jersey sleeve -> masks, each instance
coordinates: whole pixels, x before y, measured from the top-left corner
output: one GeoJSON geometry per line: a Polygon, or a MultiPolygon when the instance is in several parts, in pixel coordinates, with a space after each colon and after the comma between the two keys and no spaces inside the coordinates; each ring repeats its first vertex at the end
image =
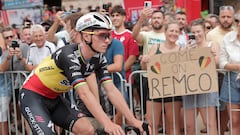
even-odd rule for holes
{"type": "Polygon", "coordinates": [[[103,85],[109,82],[112,82],[112,79],[110,74],[107,69],[107,60],[106,58],[102,53],[99,57],[99,65],[96,67],[95,72],[98,77],[101,84],[102,85],[103,85]]]}

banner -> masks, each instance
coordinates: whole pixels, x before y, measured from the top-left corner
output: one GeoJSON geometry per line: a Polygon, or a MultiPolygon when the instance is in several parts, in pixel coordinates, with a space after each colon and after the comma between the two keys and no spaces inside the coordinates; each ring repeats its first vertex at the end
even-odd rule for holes
{"type": "Polygon", "coordinates": [[[147,68],[148,77],[149,91],[149,95],[151,99],[169,97],[198,94],[207,93],[218,92],[218,82],[216,69],[215,60],[213,56],[210,51],[210,48],[204,47],[203,48],[187,49],[183,51],[169,53],[157,55],[153,56],[147,68]]]}
{"type": "Polygon", "coordinates": [[[29,8],[39,6],[43,6],[43,0],[2,0],[2,9],[6,10],[11,9],[16,9],[25,8],[29,8]]]}
{"type": "Polygon", "coordinates": [[[9,20],[8,15],[6,10],[1,10],[0,13],[0,19],[6,27],[6,25],[9,25],[9,20]]]}
{"type": "Polygon", "coordinates": [[[42,22],[42,18],[41,9],[39,8],[29,8],[25,9],[19,9],[7,10],[7,11],[9,22],[12,26],[12,24],[20,25],[20,27],[23,23],[23,20],[27,18],[28,18],[28,19],[33,21],[33,23],[38,24],[40,24],[42,22]]]}

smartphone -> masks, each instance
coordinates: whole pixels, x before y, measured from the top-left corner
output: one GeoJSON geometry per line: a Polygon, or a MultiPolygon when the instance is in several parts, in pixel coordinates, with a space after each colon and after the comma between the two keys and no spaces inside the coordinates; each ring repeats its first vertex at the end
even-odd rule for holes
{"type": "Polygon", "coordinates": [[[152,2],[150,1],[144,1],[144,8],[151,8],[152,6],[152,2]]]}
{"type": "Polygon", "coordinates": [[[15,48],[14,49],[18,47],[19,49],[19,45],[18,41],[14,40],[12,40],[11,45],[11,47],[15,48]]]}
{"type": "Polygon", "coordinates": [[[189,40],[191,45],[196,44],[196,38],[194,34],[189,34],[188,37],[189,40]]]}
{"type": "Polygon", "coordinates": [[[63,19],[73,13],[71,12],[65,12],[61,15],[61,19],[62,17],[63,19]]]}
{"type": "Polygon", "coordinates": [[[2,48],[0,46],[0,56],[2,56],[2,48]]]}

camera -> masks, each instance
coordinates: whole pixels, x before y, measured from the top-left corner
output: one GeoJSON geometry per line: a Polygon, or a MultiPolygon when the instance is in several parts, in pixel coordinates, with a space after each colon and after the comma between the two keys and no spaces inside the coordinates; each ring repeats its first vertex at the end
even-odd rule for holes
{"type": "Polygon", "coordinates": [[[109,9],[109,5],[107,4],[103,4],[103,9],[107,11],[108,13],[109,9]]]}
{"type": "Polygon", "coordinates": [[[15,48],[14,49],[18,47],[19,49],[19,45],[18,41],[14,40],[12,40],[11,45],[11,47],[15,48]]]}

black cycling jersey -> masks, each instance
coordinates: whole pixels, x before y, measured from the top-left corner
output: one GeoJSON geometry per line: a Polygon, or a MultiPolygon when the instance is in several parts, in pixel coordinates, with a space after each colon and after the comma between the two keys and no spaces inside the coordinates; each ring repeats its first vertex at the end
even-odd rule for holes
{"type": "Polygon", "coordinates": [[[79,118],[86,115],[80,112],[84,112],[85,111],[72,109],[69,101],[59,96],[60,94],[68,91],[73,88],[77,88],[82,85],[86,84],[85,78],[95,71],[101,82],[99,83],[105,83],[111,81],[111,77],[107,69],[107,62],[105,57],[102,53],[98,53],[89,60],[85,60],[82,55],[81,51],[81,47],[77,45],[68,45],[70,46],[65,46],[59,49],[54,53],[43,60],[29,76],[24,83],[20,95],[20,101],[21,111],[24,116],[27,120],[31,128],[34,135],[50,135],[55,134],[53,123],[63,128],[71,131],[74,124],[79,118]]]}

